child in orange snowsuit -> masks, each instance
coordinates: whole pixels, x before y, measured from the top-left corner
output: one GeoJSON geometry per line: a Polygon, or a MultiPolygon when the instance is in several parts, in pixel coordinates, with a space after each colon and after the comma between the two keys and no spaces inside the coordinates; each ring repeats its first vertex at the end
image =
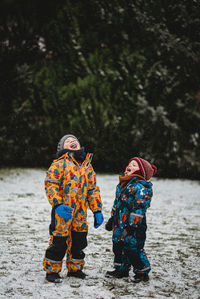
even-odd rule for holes
{"type": "Polygon", "coordinates": [[[44,261],[44,269],[46,272],[46,279],[50,282],[62,282],[59,273],[62,268],[62,264],[65,253],[67,253],[66,264],[68,271],[68,276],[71,276],[84,279],[86,275],[82,270],[85,263],[84,260],[85,255],[83,250],[87,245],[87,233],[88,229],[87,222],[87,211],[88,205],[94,214],[94,225],[96,229],[103,223],[102,204],[99,188],[96,184],[96,175],[91,164],[92,154],[86,154],[83,147],[82,149],[78,140],[74,135],[64,135],[58,143],[57,154],[58,159],[54,160],[47,172],[45,182],[45,188],[47,197],[52,207],[50,230],[51,239],[50,244],[46,251],[44,261]]]}

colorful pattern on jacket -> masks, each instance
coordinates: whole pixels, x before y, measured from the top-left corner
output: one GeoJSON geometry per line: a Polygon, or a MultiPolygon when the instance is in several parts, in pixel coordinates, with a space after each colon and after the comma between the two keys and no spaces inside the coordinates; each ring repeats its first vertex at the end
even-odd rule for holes
{"type": "Polygon", "coordinates": [[[113,231],[113,241],[116,242],[121,240],[121,235],[125,227],[129,225],[134,228],[137,228],[141,223],[143,218],[146,213],[146,211],[150,206],[152,195],[153,195],[152,190],[152,183],[144,180],[138,177],[133,177],[126,185],[121,188],[120,184],[117,185],[116,193],[116,197],[113,206],[111,214],[114,216],[114,223],[115,223],[113,231]]]}
{"type": "Polygon", "coordinates": [[[74,159],[71,153],[66,153],[58,159],[54,160],[47,172],[45,182],[45,186],[46,194],[50,204],[54,207],[60,204],[65,204],[73,208],[73,216],[72,220],[66,221],[55,213],[56,229],[53,234],[56,236],[65,236],[69,235],[69,231],[71,230],[83,232],[88,230],[87,221],[87,208],[89,207],[93,213],[102,210],[102,205],[99,188],[96,184],[96,175],[91,164],[92,154],[87,154],[86,158],[81,165],[74,159]]]}

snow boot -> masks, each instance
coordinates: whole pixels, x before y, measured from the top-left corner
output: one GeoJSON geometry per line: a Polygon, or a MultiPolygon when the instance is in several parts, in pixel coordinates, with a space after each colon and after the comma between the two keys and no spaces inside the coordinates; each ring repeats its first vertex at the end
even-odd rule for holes
{"type": "Polygon", "coordinates": [[[69,277],[73,277],[82,279],[86,279],[85,278],[87,275],[83,272],[81,271],[83,270],[77,270],[79,271],[72,272],[68,272],[67,276],[69,277]]]}
{"type": "Polygon", "coordinates": [[[57,273],[46,273],[46,280],[49,282],[57,283],[61,283],[62,281],[62,280],[59,274],[57,273]]]}
{"type": "Polygon", "coordinates": [[[133,283],[138,283],[142,281],[147,282],[149,279],[149,277],[147,273],[142,273],[144,274],[136,274],[134,277],[133,283]]]}
{"type": "Polygon", "coordinates": [[[115,270],[111,271],[107,271],[105,276],[107,277],[120,278],[128,277],[129,275],[129,273],[124,271],[120,271],[117,267],[115,270]]]}

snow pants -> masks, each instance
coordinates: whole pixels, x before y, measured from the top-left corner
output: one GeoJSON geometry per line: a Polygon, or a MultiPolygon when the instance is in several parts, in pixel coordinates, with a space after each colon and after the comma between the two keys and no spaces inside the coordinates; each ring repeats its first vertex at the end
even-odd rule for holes
{"type": "Polygon", "coordinates": [[[83,250],[87,245],[87,232],[79,232],[71,231],[71,239],[69,236],[65,237],[61,237],[51,236],[50,244],[46,251],[44,261],[44,270],[48,273],[58,273],[62,270],[63,259],[66,253],[66,265],[69,272],[75,272],[83,269],[85,263],[84,260],[85,254],[83,250]]]}
{"type": "Polygon", "coordinates": [[[68,227],[67,231],[63,231],[63,237],[61,233],[60,236],[55,235],[54,232],[56,229],[55,212],[56,211],[52,210],[52,218],[50,228],[50,243],[46,251],[44,261],[43,259],[44,270],[48,273],[58,273],[61,271],[64,257],[66,254],[66,265],[69,272],[75,272],[83,269],[85,263],[84,259],[85,255],[83,249],[87,247],[87,232],[70,231],[70,227],[68,227]]]}
{"type": "Polygon", "coordinates": [[[144,247],[145,242],[146,238],[146,219],[145,217],[141,225],[136,231],[134,235],[130,235],[126,236],[124,240],[116,241],[120,238],[118,238],[118,234],[120,234],[120,229],[117,228],[114,230],[113,239],[114,264],[115,268],[118,268],[122,271],[129,272],[132,265],[133,267],[133,271],[135,274],[142,273],[149,273],[151,269],[149,260],[148,259],[145,252],[144,247]]]}

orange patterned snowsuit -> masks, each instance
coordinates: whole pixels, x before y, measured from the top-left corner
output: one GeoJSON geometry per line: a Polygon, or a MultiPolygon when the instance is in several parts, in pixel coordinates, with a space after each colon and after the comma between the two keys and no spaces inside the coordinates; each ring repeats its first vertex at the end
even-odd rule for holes
{"type": "Polygon", "coordinates": [[[66,264],[69,272],[82,270],[84,263],[84,254],[82,250],[87,246],[86,236],[88,231],[87,220],[87,211],[88,205],[94,214],[94,212],[102,211],[102,205],[99,188],[96,184],[96,175],[91,164],[92,154],[88,154],[82,164],[79,164],[73,157],[71,153],[66,153],[58,159],[54,160],[47,172],[45,183],[46,194],[50,204],[52,205],[52,221],[50,227],[50,232],[51,238],[49,247],[47,249],[44,260],[44,269],[48,274],[53,272],[57,273],[61,271],[63,257],[67,251],[67,255],[66,264]],[[55,212],[55,207],[61,203],[73,208],[72,219],[66,221],[55,212]],[[74,259],[71,250],[73,245],[79,247],[79,252],[76,259],[76,253],[74,259]],[[79,245],[79,238],[82,243],[82,245],[79,245]],[[72,241],[74,236],[74,241],[72,241]]]}

